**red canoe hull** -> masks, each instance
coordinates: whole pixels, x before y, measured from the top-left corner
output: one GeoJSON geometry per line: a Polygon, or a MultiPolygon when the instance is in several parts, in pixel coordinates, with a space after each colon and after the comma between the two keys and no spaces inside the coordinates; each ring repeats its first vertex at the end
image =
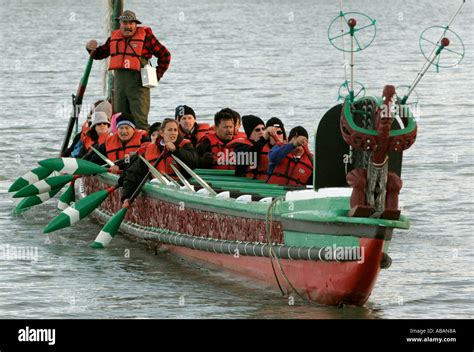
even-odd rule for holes
{"type": "MultiPolygon", "coordinates": [[[[379,272],[382,255],[383,241],[375,239],[361,239],[360,245],[364,247],[365,254],[364,263],[359,263],[355,261],[347,262],[332,262],[297,260],[280,260],[282,269],[292,286],[305,298],[325,305],[338,305],[342,303],[357,306],[363,305],[368,299],[375,284],[379,272]]],[[[207,252],[176,246],[160,244],[160,247],[178,256],[217,267],[253,280],[266,286],[273,286],[278,289],[270,259],[262,257],[244,256],[235,257],[231,255],[207,252]]],[[[291,295],[297,296],[282,275],[274,258],[274,266],[281,286],[291,295]]]]}
{"type": "MultiPolygon", "coordinates": [[[[276,259],[273,259],[276,275],[280,284],[286,293],[295,296],[300,295],[306,299],[322,304],[331,305],[347,304],[361,306],[367,301],[375,284],[381,265],[383,254],[384,240],[359,236],[359,243],[361,260],[340,261],[332,260],[280,259],[281,270],[276,259]]],[[[252,279],[261,284],[278,288],[270,257],[247,255],[235,255],[175,245],[152,238],[147,238],[147,242],[155,246],[187,259],[236,273],[246,278],[252,279]]],[[[152,226],[182,233],[177,216],[183,216],[184,211],[173,211],[173,205],[158,199],[146,197],[139,197],[140,206],[134,209],[146,209],[146,211],[133,211],[127,215],[126,221],[143,226],[152,226]]],[[[209,211],[199,210],[197,220],[206,219],[206,226],[201,225],[192,227],[194,230],[198,229],[205,230],[210,228],[209,222],[216,217],[219,222],[229,221],[225,216],[217,212],[213,213],[209,211]]],[[[118,193],[112,195],[100,206],[110,214],[114,213],[121,207],[118,193]]],[[[86,182],[88,194],[106,185],[96,182],[86,182]]],[[[100,222],[108,221],[107,216],[96,214],[100,222]]],[[[141,237],[132,231],[129,235],[133,237],[141,237]]],[[[192,217],[185,216],[187,226],[192,217]]],[[[272,239],[276,242],[281,239],[282,235],[272,239]]],[[[217,242],[230,238],[215,238],[217,242]]],[[[234,241],[243,239],[236,238],[229,240],[234,241]]],[[[188,204],[187,212],[192,210],[188,204]]],[[[224,227],[225,233],[229,233],[228,229],[224,227]]],[[[266,221],[260,221],[263,227],[266,221]]],[[[199,239],[199,234],[193,234],[199,239]]],[[[127,232],[126,226],[123,231],[127,232]]]]}

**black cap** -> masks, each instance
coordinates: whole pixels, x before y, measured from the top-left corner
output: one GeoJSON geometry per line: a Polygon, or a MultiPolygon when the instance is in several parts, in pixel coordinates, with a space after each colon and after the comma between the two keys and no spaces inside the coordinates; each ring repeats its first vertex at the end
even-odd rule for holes
{"type": "Polygon", "coordinates": [[[270,126],[282,128],[281,129],[283,133],[284,140],[286,140],[286,133],[283,122],[278,118],[277,117],[273,117],[269,119],[266,124],[266,127],[272,127],[270,126]]]}
{"type": "Polygon", "coordinates": [[[302,136],[308,138],[308,133],[304,127],[300,126],[296,126],[291,130],[289,135],[288,140],[289,142],[293,137],[302,136]]]}
{"type": "Polygon", "coordinates": [[[187,115],[192,115],[195,119],[196,117],[196,115],[193,109],[190,107],[186,105],[180,105],[176,107],[175,112],[175,119],[179,121],[182,116],[187,115]]]}
{"type": "Polygon", "coordinates": [[[244,115],[246,116],[242,116],[242,124],[244,128],[244,130],[247,136],[248,139],[257,125],[265,125],[263,120],[260,118],[256,116],[252,115],[244,115]]]}
{"type": "Polygon", "coordinates": [[[148,132],[148,134],[151,138],[152,133],[159,130],[161,126],[161,122],[156,122],[154,123],[150,126],[148,132]]]}

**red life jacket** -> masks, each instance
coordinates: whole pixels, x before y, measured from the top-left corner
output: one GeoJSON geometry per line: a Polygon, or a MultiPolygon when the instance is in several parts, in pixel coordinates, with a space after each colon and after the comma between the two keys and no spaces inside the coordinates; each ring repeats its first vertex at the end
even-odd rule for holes
{"type": "Polygon", "coordinates": [[[259,155],[257,174],[256,179],[258,180],[262,180],[266,181],[267,180],[269,176],[268,175],[269,157],[268,155],[271,149],[271,147],[268,142],[262,149],[259,155]]]}
{"type": "Polygon", "coordinates": [[[196,123],[194,129],[192,133],[185,133],[181,126],[179,126],[179,130],[182,137],[191,141],[191,142],[195,141],[195,143],[193,143],[193,146],[196,146],[204,136],[206,136],[211,130],[211,128],[209,124],[205,123],[196,123]]]}
{"type": "MultiPolygon", "coordinates": [[[[267,142],[262,149],[258,154],[259,157],[257,163],[257,169],[251,168],[250,164],[247,168],[245,177],[253,179],[262,180],[268,180],[268,173],[267,173],[269,161],[268,154],[271,148],[267,142]]],[[[233,148],[239,144],[245,144],[251,146],[255,145],[247,137],[235,139],[227,144],[233,148]]]]}
{"type": "Polygon", "coordinates": [[[312,175],[313,169],[313,157],[306,148],[305,151],[301,158],[295,158],[293,153],[291,152],[287,154],[280,164],[275,167],[272,174],[268,179],[267,183],[283,185],[306,185],[312,175]]]}
{"type": "Polygon", "coordinates": [[[87,151],[89,151],[90,148],[97,143],[99,145],[105,143],[106,140],[109,135],[109,133],[105,133],[105,134],[100,135],[97,141],[92,140],[92,139],[87,133],[83,138],[81,137],[83,148],[87,151]]]}
{"type": "MultiPolygon", "coordinates": [[[[160,173],[166,172],[170,177],[177,178],[176,174],[170,165],[173,164],[173,166],[179,170],[181,170],[180,166],[169,153],[168,155],[161,160],[156,168],[160,173]]],[[[160,144],[160,140],[157,140],[157,142],[152,144],[148,144],[145,151],[145,157],[152,165],[156,161],[163,151],[164,147],[160,144]]],[[[187,144],[191,143],[191,141],[187,139],[183,139],[178,146],[178,148],[183,148],[187,144]]]]}
{"type": "Polygon", "coordinates": [[[110,40],[110,60],[108,70],[127,69],[136,71],[140,71],[141,65],[140,57],[141,57],[146,34],[145,27],[137,27],[135,34],[130,38],[125,38],[122,34],[120,29],[114,30],[111,35],[110,40]]]}
{"type": "Polygon", "coordinates": [[[230,147],[231,141],[225,144],[219,139],[215,133],[210,132],[202,138],[203,140],[208,139],[210,143],[211,148],[211,152],[214,156],[214,162],[212,168],[220,170],[235,170],[235,165],[220,164],[218,163],[219,159],[223,159],[224,162],[230,159],[229,152],[233,152],[233,147],[230,147]]]}
{"type": "Polygon", "coordinates": [[[238,133],[234,135],[234,139],[247,139],[247,136],[245,132],[239,131],[238,133]]]}
{"type": "Polygon", "coordinates": [[[87,132],[90,130],[90,120],[86,120],[83,124],[81,130],[81,140],[86,137],[87,132]]]}
{"type": "Polygon", "coordinates": [[[116,161],[125,158],[127,155],[130,156],[134,154],[138,151],[141,146],[141,142],[142,138],[146,135],[146,131],[140,130],[135,130],[134,134],[130,140],[124,145],[120,139],[119,140],[118,132],[113,133],[113,134],[108,136],[105,142],[106,156],[112,161],[116,161]]]}

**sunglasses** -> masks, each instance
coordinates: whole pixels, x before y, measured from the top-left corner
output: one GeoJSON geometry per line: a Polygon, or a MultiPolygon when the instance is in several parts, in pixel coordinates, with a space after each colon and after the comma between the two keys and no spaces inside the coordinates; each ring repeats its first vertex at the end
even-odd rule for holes
{"type": "Polygon", "coordinates": [[[275,133],[278,135],[282,135],[283,133],[283,131],[279,130],[275,133]]]}
{"type": "Polygon", "coordinates": [[[254,129],[254,132],[258,132],[257,133],[262,131],[265,129],[263,128],[258,128],[254,129]]]}

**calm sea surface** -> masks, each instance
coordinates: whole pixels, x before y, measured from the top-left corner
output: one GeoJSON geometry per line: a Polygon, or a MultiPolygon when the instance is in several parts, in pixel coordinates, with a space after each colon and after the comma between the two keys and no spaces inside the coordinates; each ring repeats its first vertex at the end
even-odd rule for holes
{"type": "MultiPolygon", "coordinates": [[[[0,318],[463,318],[474,317],[473,248],[474,147],[472,133],[474,112],[473,5],[468,1],[451,28],[463,39],[466,50],[465,59],[456,67],[429,71],[417,89],[420,101],[419,133],[416,144],[405,153],[401,199],[403,210],[413,221],[410,231],[396,231],[391,245],[392,267],[382,272],[366,307],[342,309],[309,305],[298,301],[292,306],[275,291],[267,290],[229,275],[201,268],[164,254],[156,255],[142,246],[119,236],[108,250],[94,251],[87,246],[102,228],[94,220],[84,220],[78,226],[45,236],[41,230],[57,214],[56,199],[17,216],[12,213],[13,201],[6,192],[12,181],[35,166],[37,160],[56,156],[64,135],[70,111],[71,94],[75,92],[87,61],[84,45],[88,39],[106,40],[104,29],[105,3],[98,1],[0,0],[0,10],[15,22],[0,33],[4,45],[0,70],[0,245],[18,248],[35,247],[38,255],[34,261],[0,259],[0,318]]],[[[337,1],[271,1],[191,0],[157,1],[152,2],[128,1],[125,7],[135,11],[144,24],[149,25],[172,53],[172,65],[159,87],[152,91],[151,123],[174,115],[174,107],[183,103],[194,107],[201,121],[209,122],[217,110],[229,106],[244,114],[254,114],[265,118],[280,116],[289,128],[302,124],[313,134],[324,112],[336,103],[338,88],[344,79],[343,55],[328,43],[327,27],[340,10],[337,1]]],[[[369,48],[356,55],[356,79],[364,84],[369,94],[379,94],[385,84],[409,85],[425,61],[418,47],[418,36],[427,27],[447,24],[461,1],[362,1],[345,1],[345,10],[361,11],[377,19],[377,37],[369,48]]],[[[102,96],[103,63],[95,61],[85,96],[85,106],[102,96]]]]}

